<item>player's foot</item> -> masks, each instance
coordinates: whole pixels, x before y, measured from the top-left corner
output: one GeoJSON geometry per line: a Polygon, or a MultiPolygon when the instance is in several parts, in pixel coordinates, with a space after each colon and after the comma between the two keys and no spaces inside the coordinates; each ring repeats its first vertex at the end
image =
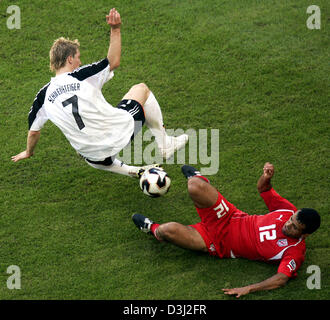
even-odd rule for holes
{"type": "Polygon", "coordinates": [[[188,135],[184,134],[177,137],[169,136],[167,138],[166,146],[164,147],[159,148],[161,154],[163,158],[168,159],[177,151],[183,148],[188,141],[189,137],[188,135]]]}
{"type": "Polygon", "coordinates": [[[152,233],[150,229],[152,224],[154,223],[153,221],[141,214],[135,213],[137,214],[133,214],[132,219],[137,228],[142,231],[146,233],[152,233]]]}
{"type": "Polygon", "coordinates": [[[194,176],[201,176],[200,171],[199,171],[195,168],[191,166],[187,165],[183,165],[181,168],[183,175],[188,179],[194,176]]]}
{"type": "Polygon", "coordinates": [[[152,165],[147,165],[140,167],[136,167],[129,172],[129,175],[132,177],[136,178],[140,178],[143,173],[147,170],[153,168],[160,168],[158,169],[163,170],[160,164],[150,164],[152,165]]]}
{"type": "Polygon", "coordinates": [[[187,165],[183,165],[181,168],[182,172],[187,179],[194,178],[192,177],[196,177],[200,178],[208,183],[210,183],[210,181],[205,177],[201,175],[200,171],[199,171],[195,168],[191,166],[187,165]]]}

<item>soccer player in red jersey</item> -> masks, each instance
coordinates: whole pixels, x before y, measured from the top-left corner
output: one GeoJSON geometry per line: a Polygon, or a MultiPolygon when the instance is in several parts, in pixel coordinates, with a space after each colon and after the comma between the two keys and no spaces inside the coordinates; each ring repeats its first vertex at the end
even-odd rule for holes
{"type": "Polygon", "coordinates": [[[259,179],[257,185],[258,190],[269,210],[269,214],[261,215],[250,215],[238,209],[224,198],[220,192],[210,184],[209,180],[201,175],[195,168],[186,165],[182,166],[182,172],[188,179],[188,192],[201,219],[199,223],[187,226],[174,222],[159,224],[155,223],[148,218],[140,214],[134,214],[132,218],[137,227],[142,231],[153,234],[160,241],[167,241],[183,248],[207,252],[211,255],[221,258],[236,258],[240,257],[252,260],[259,260],[267,262],[274,262],[279,264],[277,273],[264,281],[239,288],[223,289],[224,293],[238,297],[256,291],[274,289],[285,285],[288,280],[297,276],[297,271],[303,262],[305,255],[305,238],[320,227],[320,216],[314,209],[304,208],[299,210],[291,203],[282,197],[273,189],[271,182],[274,172],[274,166],[268,162],[264,165],[263,173],[259,179]]]}

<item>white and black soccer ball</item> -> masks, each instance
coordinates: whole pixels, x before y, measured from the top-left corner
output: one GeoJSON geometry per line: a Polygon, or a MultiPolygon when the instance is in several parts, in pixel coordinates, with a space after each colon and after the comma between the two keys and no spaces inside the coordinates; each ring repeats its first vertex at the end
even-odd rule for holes
{"type": "Polygon", "coordinates": [[[168,191],[170,187],[171,181],[170,177],[168,175],[164,170],[157,168],[150,168],[144,172],[140,178],[140,187],[144,194],[145,194],[151,197],[159,197],[165,195],[168,191]]]}

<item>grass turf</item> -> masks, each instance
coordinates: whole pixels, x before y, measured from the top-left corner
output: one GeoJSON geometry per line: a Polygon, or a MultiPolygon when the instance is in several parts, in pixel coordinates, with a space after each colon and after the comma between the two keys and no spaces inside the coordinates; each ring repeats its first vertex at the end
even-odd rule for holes
{"type": "MultiPolygon", "coordinates": [[[[155,94],[163,110],[165,122],[168,128],[218,129],[220,133],[219,172],[209,178],[230,201],[245,212],[261,214],[267,211],[256,189],[256,182],[266,161],[274,162],[276,170],[273,184],[277,191],[298,206],[316,207],[322,215],[322,227],[307,240],[307,255],[298,277],[281,289],[251,294],[241,299],[329,299],[329,160],[329,24],[328,20],[329,4],[324,0],[317,1],[321,11],[322,30],[308,30],[306,26],[308,1],[297,0],[284,2],[247,0],[235,1],[136,1],[122,0],[115,3],[123,19],[122,35],[123,47],[121,65],[112,81],[104,87],[104,97],[115,106],[133,84],[145,81],[155,94]],[[309,290],[306,285],[308,265],[318,265],[321,270],[322,290],[309,290]]],[[[161,243],[139,232],[131,222],[132,212],[143,212],[157,222],[177,221],[187,225],[199,220],[186,191],[185,182],[178,164],[164,165],[172,180],[171,190],[165,197],[151,200],[142,194],[135,180],[92,169],[79,159],[59,130],[49,122],[45,125],[34,158],[14,164],[9,157],[24,150],[27,130],[27,114],[36,93],[52,76],[48,69],[48,51],[54,39],[63,36],[80,40],[82,62],[86,64],[101,59],[106,55],[108,44],[108,28],[104,20],[109,8],[108,1],[67,1],[60,5],[54,1],[15,1],[21,10],[21,30],[9,30],[6,26],[8,1],[0,1],[0,137],[1,141],[0,198],[0,299],[233,299],[221,294],[221,288],[242,286],[263,280],[277,272],[275,266],[244,260],[221,260],[161,243]],[[20,266],[22,274],[22,290],[9,290],[6,285],[8,265],[20,266]]]]}

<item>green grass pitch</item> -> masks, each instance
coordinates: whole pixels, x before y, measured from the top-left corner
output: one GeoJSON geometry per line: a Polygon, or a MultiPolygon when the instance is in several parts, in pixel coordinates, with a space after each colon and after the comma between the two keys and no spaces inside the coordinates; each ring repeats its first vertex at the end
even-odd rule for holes
{"type": "Polygon", "coordinates": [[[181,175],[180,164],[165,164],[164,168],[172,178],[170,193],[160,199],[151,199],[142,194],[136,180],[95,170],[80,160],[60,131],[48,121],[44,129],[34,157],[15,164],[9,158],[25,148],[27,129],[27,116],[36,93],[50,78],[48,51],[54,39],[63,36],[81,41],[81,60],[85,64],[105,58],[107,52],[109,31],[104,19],[111,6],[115,6],[122,16],[122,60],[114,78],[103,88],[104,97],[115,106],[134,83],[145,82],[155,94],[162,108],[166,126],[170,128],[219,130],[219,171],[208,178],[229,200],[242,210],[252,214],[262,214],[268,211],[255,189],[265,161],[273,162],[276,170],[273,184],[277,191],[299,207],[315,207],[322,215],[322,227],[307,240],[307,255],[298,277],[279,290],[253,293],[240,299],[306,299],[310,300],[329,299],[329,82],[329,1],[319,0],[316,4],[321,8],[321,30],[309,30],[305,24],[309,16],[305,11],[312,2],[303,0],[274,1],[264,0],[181,0],[143,1],[119,0],[112,3],[104,0],[94,1],[10,1],[0,1],[0,299],[212,299],[227,300],[234,299],[223,294],[221,288],[242,286],[264,280],[276,272],[276,266],[239,259],[217,259],[201,253],[192,252],[159,242],[139,232],[130,220],[134,212],[143,213],[160,223],[170,221],[192,224],[198,222],[198,216],[187,194],[185,178],[181,175]],[[6,271],[9,265],[18,265],[21,271],[21,290],[8,290],[6,283],[9,276],[6,271]],[[318,265],[321,271],[321,290],[309,290],[306,285],[309,265],[318,265]],[[8,10],[13,3],[21,9],[21,29],[7,29],[8,10]]]}

